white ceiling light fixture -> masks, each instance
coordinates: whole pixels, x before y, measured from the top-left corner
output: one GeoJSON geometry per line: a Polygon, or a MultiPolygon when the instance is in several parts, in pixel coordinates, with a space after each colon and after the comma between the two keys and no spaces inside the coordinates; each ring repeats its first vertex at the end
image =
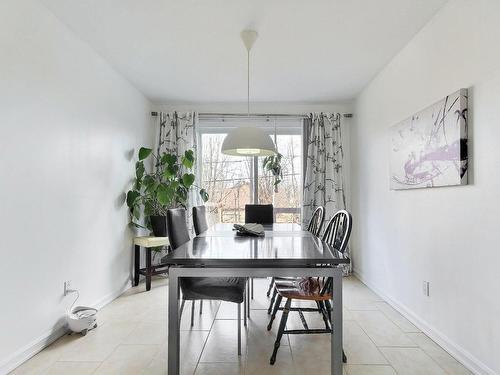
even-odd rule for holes
{"type": "MultiPolygon", "coordinates": [[[[276,154],[276,147],[270,136],[260,129],[256,127],[245,126],[237,128],[228,133],[223,142],[221,152],[224,154],[235,156],[271,156],[276,154]]],[[[241,32],[241,37],[247,50],[247,112],[249,118],[250,116],[250,51],[258,36],[257,32],[253,30],[245,30],[241,32]]]]}

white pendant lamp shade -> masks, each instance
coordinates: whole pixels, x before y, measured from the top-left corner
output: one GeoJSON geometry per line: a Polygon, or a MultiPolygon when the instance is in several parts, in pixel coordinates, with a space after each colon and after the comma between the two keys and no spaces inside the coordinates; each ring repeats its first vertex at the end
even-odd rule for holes
{"type": "MultiPolygon", "coordinates": [[[[276,154],[276,148],[271,137],[262,130],[256,127],[239,127],[229,132],[222,143],[221,153],[234,156],[271,156],[276,154]]],[[[250,51],[254,44],[258,36],[257,32],[253,30],[245,30],[241,32],[241,37],[247,50],[247,105],[248,115],[250,118],[250,51]]]]}
{"type": "Polygon", "coordinates": [[[276,152],[275,146],[270,136],[260,129],[255,127],[238,127],[230,132],[225,138],[222,145],[222,153],[234,156],[273,156],[276,152]]]}

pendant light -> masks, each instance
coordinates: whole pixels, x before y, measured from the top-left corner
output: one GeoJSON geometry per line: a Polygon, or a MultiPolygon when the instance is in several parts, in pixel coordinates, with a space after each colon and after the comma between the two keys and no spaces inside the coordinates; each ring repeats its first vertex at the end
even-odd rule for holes
{"type": "MultiPolygon", "coordinates": [[[[271,137],[258,127],[242,126],[230,131],[223,141],[221,153],[234,156],[271,156],[276,154],[276,149],[271,137]]],[[[258,36],[257,32],[253,30],[245,30],[241,32],[241,37],[247,50],[247,112],[249,118],[250,116],[250,51],[258,36]]]]}

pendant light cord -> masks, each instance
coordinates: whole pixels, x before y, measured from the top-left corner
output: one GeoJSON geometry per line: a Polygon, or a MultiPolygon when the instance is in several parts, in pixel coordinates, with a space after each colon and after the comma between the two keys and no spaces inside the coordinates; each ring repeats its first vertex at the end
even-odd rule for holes
{"type": "Polygon", "coordinates": [[[249,118],[250,116],[250,67],[249,69],[250,61],[250,49],[247,49],[247,114],[249,118]]]}

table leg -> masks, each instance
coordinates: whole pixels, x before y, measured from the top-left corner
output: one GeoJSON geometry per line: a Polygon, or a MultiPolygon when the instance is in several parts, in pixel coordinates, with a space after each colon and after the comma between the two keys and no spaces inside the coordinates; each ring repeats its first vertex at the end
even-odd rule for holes
{"type": "Polygon", "coordinates": [[[247,294],[245,289],[244,294],[244,305],[243,314],[244,322],[244,326],[247,327],[247,294]]]}
{"type": "Polygon", "coordinates": [[[254,278],[251,278],[251,286],[250,284],[251,290],[251,298],[253,301],[254,297],[254,278]]]}
{"type": "Polygon", "coordinates": [[[152,270],[151,266],[152,250],[151,248],[146,248],[146,291],[149,291],[151,288],[151,282],[152,270]]]}
{"type": "Polygon", "coordinates": [[[134,260],[134,286],[138,286],[139,282],[139,278],[140,260],[140,247],[139,245],[135,245],[134,260]]]}
{"type": "Polygon", "coordinates": [[[332,293],[333,300],[332,301],[332,320],[331,324],[332,328],[331,341],[331,375],[341,375],[343,370],[342,354],[343,352],[343,335],[342,330],[343,326],[342,293],[342,269],[338,267],[336,268],[332,268],[333,288],[332,293]]]}
{"type": "Polygon", "coordinates": [[[250,309],[251,305],[250,296],[250,278],[248,278],[247,281],[246,293],[247,303],[247,318],[250,318],[250,309]]]}
{"type": "Polygon", "coordinates": [[[179,375],[180,359],[180,333],[179,310],[179,305],[178,301],[179,297],[179,268],[175,267],[171,267],[169,272],[168,305],[168,375],[179,375]]]}

